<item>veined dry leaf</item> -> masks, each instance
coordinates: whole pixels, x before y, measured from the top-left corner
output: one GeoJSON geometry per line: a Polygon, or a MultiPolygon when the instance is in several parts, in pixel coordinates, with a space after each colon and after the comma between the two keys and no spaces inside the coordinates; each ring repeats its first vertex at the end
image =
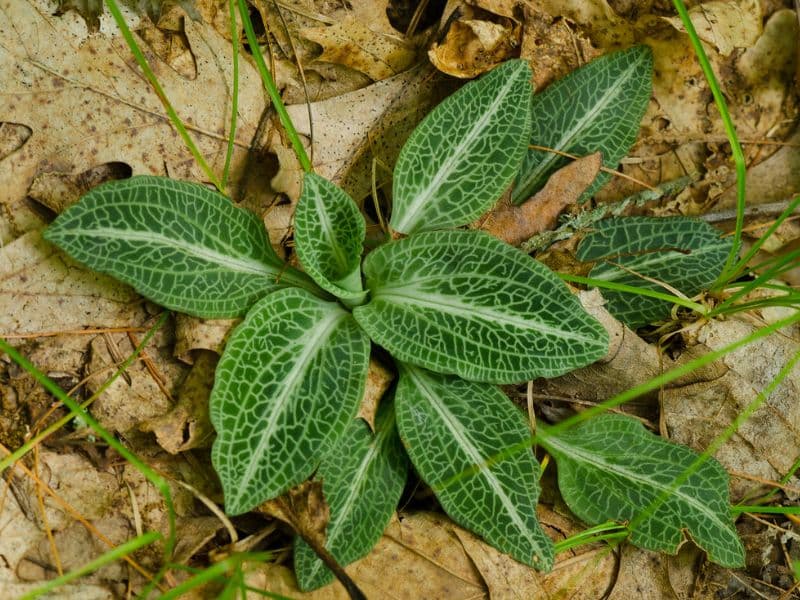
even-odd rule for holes
{"type": "Polygon", "coordinates": [[[379,81],[400,73],[410,67],[416,57],[416,50],[399,35],[392,36],[375,32],[368,26],[358,21],[354,17],[348,16],[333,24],[322,27],[308,28],[301,31],[302,36],[321,45],[324,52],[315,60],[341,64],[364,73],[374,81],[379,81]]]}
{"type": "MultiPolygon", "coordinates": [[[[79,173],[102,163],[120,162],[129,165],[134,173],[168,174],[181,179],[205,179],[166,115],[163,107],[136,65],[120,35],[83,37],[73,33],[66,20],[50,16],[45,0],[6,0],[0,28],[0,112],[5,120],[30,128],[33,134],[23,147],[0,161],[0,180],[4,181],[0,202],[6,204],[23,199],[35,175],[44,172],[79,173]]],[[[229,57],[231,44],[209,26],[186,19],[185,32],[197,65],[197,78],[188,81],[158,59],[150,63],[166,93],[212,168],[219,174],[224,162],[229,122],[231,71],[229,57]]],[[[239,118],[231,179],[236,182],[244,165],[245,154],[257,125],[264,102],[259,76],[247,60],[240,61],[239,118]]]]}
{"type": "Polygon", "coordinates": [[[577,202],[581,195],[594,180],[602,165],[602,156],[600,151],[573,161],[551,175],[545,186],[531,198],[521,205],[514,205],[504,200],[481,220],[481,228],[496,237],[512,245],[519,245],[537,233],[551,229],[556,225],[559,214],[569,205],[577,202]]]}
{"type": "MultiPolygon", "coordinates": [[[[377,161],[375,166],[376,182],[379,189],[387,177],[405,140],[430,107],[440,100],[436,78],[430,76],[430,69],[421,68],[411,70],[356,91],[310,105],[313,124],[313,155],[315,172],[339,185],[358,202],[371,192],[373,159],[377,161]]],[[[280,185],[274,180],[273,187],[279,191],[299,191],[302,174],[290,156],[281,162],[280,185]]],[[[307,105],[288,105],[287,110],[300,134],[311,137],[311,129],[307,105]]]]}
{"type": "MultiPolygon", "coordinates": [[[[449,26],[442,39],[434,43],[428,53],[430,60],[440,71],[459,78],[474,78],[502,62],[513,57],[520,41],[522,26],[517,20],[466,3],[451,1],[445,9],[443,20],[449,26]]],[[[500,10],[507,11],[508,7],[500,6],[500,10]]]]}
{"type": "MultiPolygon", "coordinates": [[[[664,390],[663,398],[664,419],[672,440],[703,451],[757,396],[800,349],[797,328],[793,331],[773,334],[726,355],[713,370],[700,370],[677,386],[664,390]]],[[[716,453],[716,457],[727,469],[770,480],[777,480],[790,470],[793,462],[800,453],[800,406],[796,400],[800,391],[800,366],[796,366],[761,406],[716,453]]],[[[724,321],[710,321],[696,334],[699,345],[692,347],[683,360],[688,360],[709,351],[717,350],[752,333],[756,326],[735,317],[724,321]]],[[[731,484],[733,498],[740,497],[754,486],[753,482],[734,477],[731,484]]],[[[798,486],[794,477],[791,485],[798,486]]]]}
{"type": "Polygon", "coordinates": [[[113,327],[143,322],[145,315],[139,298],[131,288],[108,277],[94,272],[73,261],[42,239],[38,232],[31,232],[0,248],[0,335],[44,332],[60,329],[64,330],[88,327],[113,327]]]}
{"type": "MultiPolygon", "coordinates": [[[[747,48],[753,45],[761,34],[761,3],[757,0],[735,0],[723,1],[713,0],[692,7],[689,11],[690,18],[699,36],[702,40],[714,45],[723,56],[728,56],[737,47],[747,48]]],[[[680,31],[686,31],[679,17],[664,18],[680,31]]]]}

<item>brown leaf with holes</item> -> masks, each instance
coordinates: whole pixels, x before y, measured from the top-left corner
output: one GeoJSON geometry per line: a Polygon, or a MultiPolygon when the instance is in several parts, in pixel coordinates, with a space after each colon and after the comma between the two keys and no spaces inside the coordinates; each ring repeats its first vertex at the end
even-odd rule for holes
{"type": "Polygon", "coordinates": [[[568,206],[577,202],[581,195],[596,177],[602,165],[602,154],[598,152],[571,162],[550,177],[544,188],[526,202],[518,206],[512,205],[506,197],[480,221],[480,227],[492,235],[512,245],[519,245],[537,233],[555,228],[559,214],[568,206]]]}

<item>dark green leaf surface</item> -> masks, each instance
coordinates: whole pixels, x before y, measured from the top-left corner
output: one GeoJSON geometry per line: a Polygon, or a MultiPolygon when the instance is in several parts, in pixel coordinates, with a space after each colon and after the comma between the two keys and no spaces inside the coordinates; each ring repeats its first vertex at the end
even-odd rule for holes
{"type": "Polygon", "coordinates": [[[131,285],[144,296],[168,308],[207,318],[242,316],[257,299],[272,291],[288,285],[315,287],[304,275],[286,266],[270,247],[264,226],[255,215],[233,205],[227,198],[200,185],[160,177],[139,176],[97,187],[61,215],[44,231],[44,237],[82,263],[131,285]]]}
{"type": "MultiPolygon", "coordinates": [[[[669,292],[656,281],[664,283],[691,297],[710,287],[720,274],[731,248],[732,240],[721,236],[720,232],[701,220],[684,217],[653,218],[649,217],[623,217],[609,219],[598,222],[580,244],[577,255],[580,261],[598,261],[588,276],[598,279],[663,292],[669,292]],[[649,277],[655,281],[649,281],[640,276],[649,277]]],[[[668,317],[672,306],[669,302],[624,292],[603,289],[602,293],[607,302],[607,309],[618,319],[633,328],[668,317]]]]}
{"type": "MultiPolygon", "coordinates": [[[[397,505],[407,477],[408,460],[397,433],[393,403],[384,399],[376,417],[374,435],[363,419],[354,419],[331,452],[325,457],[316,475],[323,483],[323,492],[330,511],[326,547],[341,566],[345,566],[367,554],[379,540],[397,505]]],[[[315,589],[332,581],[334,576],[306,543],[298,536],[294,549],[294,564],[299,586],[304,590],[315,589]]]]}
{"type": "Polygon", "coordinates": [[[672,490],[673,482],[699,457],[691,449],[671,443],[648,432],[637,420],[621,415],[603,415],[584,422],[560,434],[551,436],[544,429],[540,434],[541,442],[557,461],[559,487],[563,497],[574,513],[589,524],[598,524],[610,520],[632,523],[631,542],[649,550],[676,553],[686,530],[695,542],[708,553],[711,560],[726,567],[738,567],[744,565],[744,550],[731,518],[728,487],[730,478],[721,465],[713,458],[704,463],[680,486],[672,490]],[[650,514],[643,512],[665,492],[669,492],[669,498],[650,514]]]}
{"type": "Polygon", "coordinates": [[[460,226],[470,222],[489,209],[511,182],[526,150],[530,124],[531,71],[524,60],[511,60],[497,67],[476,81],[469,83],[438,105],[417,127],[401,150],[394,172],[393,187],[393,209],[390,225],[396,232],[407,233],[460,226]]]}
{"type": "Polygon", "coordinates": [[[355,415],[363,394],[369,357],[369,340],[350,315],[337,304],[320,300],[305,290],[290,288],[272,293],[256,304],[232,334],[218,365],[210,402],[210,418],[218,434],[212,450],[212,461],[222,483],[226,513],[234,515],[244,513],[262,502],[277,496],[310,476],[325,453],[355,415]]]}
{"type": "Polygon", "coordinates": [[[521,443],[530,438],[530,431],[521,413],[499,389],[489,384],[469,382],[456,377],[437,374],[403,364],[396,394],[396,406],[398,429],[413,463],[420,475],[432,488],[447,514],[461,525],[477,533],[493,546],[517,560],[542,570],[550,570],[554,557],[553,545],[538,523],[536,509],[539,493],[539,466],[530,450],[519,452],[506,459],[487,465],[487,461],[507,448],[521,443]]]}
{"type": "Polygon", "coordinates": [[[325,290],[341,298],[360,298],[364,296],[360,273],[360,264],[366,227],[364,218],[353,200],[342,190],[331,182],[313,173],[305,173],[303,183],[303,189],[295,213],[295,246],[298,257],[306,272],[325,290]]]}
{"type": "MultiPolygon", "coordinates": [[[[581,156],[602,151],[604,166],[614,168],[634,143],[652,92],[652,77],[653,63],[652,52],[647,46],[638,46],[603,56],[574,71],[534,96],[531,104],[532,116],[530,143],[581,156]]],[[[512,202],[519,205],[544,186],[551,174],[571,160],[552,152],[529,150],[523,162],[512,193],[512,202]]],[[[584,194],[583,198],[591,197],[611,176],[601,172],[595,181],[584,194]]]]}
{"type": "Polygon", "coordinates": [[[470,380],[512,383],[543,376],[552,377],[593,362],[605,354],[608,342],[607,333],[597,321],[586,313],[565,285],[543,265],[516,249],[483,232],[454,230],[422,233],[381,246],[369,254],[364,262],[364,270],[371,295],[370,303],[354,309],[354,316],[371,338],[400,360],[439,372],[456,374],[470,380]]]}

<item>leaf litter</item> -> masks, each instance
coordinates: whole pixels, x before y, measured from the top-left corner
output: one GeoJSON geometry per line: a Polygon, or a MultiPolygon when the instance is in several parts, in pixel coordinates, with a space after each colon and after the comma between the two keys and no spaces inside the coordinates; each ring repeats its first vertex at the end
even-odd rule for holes
{"type": "MultiPolygon", "coordinates": [[[[413,125],[455,84],[412,64],[429,48],[440,71],[464,77],[477,74],[519,51],[532,62],[538,90],[599,54],[640,41],[653,46],[657,63],[654,93],[637,142],[620,169],[652,186],[688,173],[697,180],[673,201],[660,201],[656,214],[696,214],[705,211],[708,194],[730,207],[732,174],[715,110],[684,33],[648,3],[545,1],[535,8],[511,1],[450,2],[444,16],[462,10],[433,46],[424,31],[407,39],[385,16],[394,3],[353,1],[350,9],[319,2],[292,0],[258,7],[274,43],[277,79],[294,105],[289,112],[313,148],[317,171],[344,185],[357,200],[386,205],[388,169],[413,125]],[[295,57],[307,69],[305,90],[295,57]],[[381,198],[371,198],[373,176],[381,198]],[[312,102],[309,122],[305,91],[312,102]]],[[[1,270],[0,333],[15,338],[28,355],[65,388],[92,374],[88,394],[135,345],[126,333],[76,335],[66,332],[88,328],[147,328],[157,308],[141,301],[128,287],[87,271],[43,242],[38,233],[45,214],[34,203],[58,213],[101,179],[153,172],[202,182],[203,178],[120,40],[100,18],[100,33],[91,35],[75,13],[52,17],[47,7],[21,0],[3,0],[0,28],[0,93],[1,270]]],[[[798,545],[769,522],[739,521],[751,563],[763,570],[733,576],[715,567],[704,576],[701,556],[687,543],[674,558],[623,546],[614,554],[598,543],[559,554],[554,572],[545,576],[514,562],[440,515],[419,511],[429,505],[423,487],[392,522],[374,551],[347,570],[369,596],[418,597],[421,584],[430,598],[571,596],[576,598],[681,597],[709,597],[721,589],[757,589],[781,563],[776,547],[797,555],[798,545]]],[[[761,17],[761,6],[751,2],[706,2],[691,9],[743,138],[760,143],[746,144],[751,202],[783,200],[799,190],[797,137],[787,137],[797,120],[797,16],[788,6],[761,17]]],[[[204,453],[211,437],[206,404],[215,362],[231,324],[180,316],[144,350],[152,364],[140,360],[94,404],[94,411],[151,465],[219,501],[220,494],[204,453]]],[[[166,17],[156,28],[138,19],[160,82],[218,173],[229,133],[230,46],[224,10],[198,1],[199,19],[166,17]],[[170,45],[174,36],[185,36],[187,45],[170,45]]],[[[621,408],[665,436],[701,451],[758,393],[797,349],[798,331],[784,331],[621,408]]],[[[681,334],[682,349],[664,350],[612,319],[595,291],[580,296],[611,333],[612,351],[599,363],[553,380],[535,382],[532,391],[508,390],[521,403],[532,392],[537,413],[558,420],[751,332],[758,322],[739,317],[700,325],[681,334]]],[[[60,431],[38,453],[38,476],[115,544],[147,529],[165,530],[166,513],[156,489],[77,427],[60,431]]],[[[15,597],[57,573],[55,555],[67,571],[109,548],[48,495],[41,513],[35,481],[16,468],[0,490],[1,595],[15,597]]],[[[291,230],[291,205],[272,207],[279,192],[295,201],[299,172],[273,124],[259,129],[266,107],[259,79],[249,61],[241,60],[239,115],[230,192],[263,214],[274,245],[283,246],[291,230]],[[274,179],[272,190],[245,184],[255,161],[274,179]]],[[[763,490],[762,482],[779,480],[800,453],[800,418],[792,403],[798,383],[796,369],[716,456],[731,473],[734,501],[763,490]]],[[[50,407],[50,400],[29,377],[3,361],[1,434],[4,445],[15,450],[50,407]]],[[[220,544],[221,522],[202,508],[193,494],[176,486],[181,562],[203,566],[201,555],[220,544]]],[[[579,212],[580,183],[569,165],[552,177],[548,218],[523,219],[515,242],[550,227],[561,210],[579,212]]],[[[105,598],[144,581],[132,572],[114,565],[63,590],[63,597],[105,598]]],[[[301,596],[286,565],[268,562],[248,575],[248,583],[293,597],[344,598],[340,584],[301,596]]],[[[582,530],[558,496],[545,471],[540,521],[556,541],[582,530]]],[[[615,177],[599,198],[612,202],[642,188],[615,177]]],[[[133,557],[149,568],[157,568],[158,553],[144,549],[133,557]]],[[[796,501],[797,480],[789,480],[785,502],[796,501]]],[[[363,405],[364,417],[375,413],[374,398],[363,405]]],[[[376,371],[378,390],[388,385],[388,377],[376,371]]],[[[544,258],[558,261],[557,245],[544,258]]]]}

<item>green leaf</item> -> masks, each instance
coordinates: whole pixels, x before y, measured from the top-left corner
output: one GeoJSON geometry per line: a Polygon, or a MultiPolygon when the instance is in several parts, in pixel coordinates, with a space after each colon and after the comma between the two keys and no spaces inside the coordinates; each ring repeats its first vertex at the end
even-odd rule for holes
{"type": "MultiPolygon", "coordinates": [[[[374,435],[363,419],[354,419],[333,449],[322,462],[316,476],[323,481],[323,492],[330,511],[326,547],[340,565],[345,566],[367,554],[379,540],[397,505],[407,477],[408,460],[397,433],[393,403],[383,399],[376,418],[374,435]]],[[[332,581],[334,576],[306,543],[298,536],[294,549],[294,563],[298,582],[302,590],[313,590],[332,581]]]]}
{"type": "MultiPolygon", "coordinates": [[[[533,97],[531,105],[532,117],[530,143],[566,153],[582,156],[602,151],[604,167],[614,168],[634,143],[652,92],[652,78],[653,64],[652,52],[647,46],[638,46],[605,55],[576,70],[533,97]]],[[[524,202],[544,185],[551,174],[566,164],[570,159],[552,152],[529,150],[523,162],[512,193],[512,203],[517,204],[524,202]]],[[[595,181],[583,195],[584,199],[592,196],[611,176],[601,172],[595,181]]]]}
{"type": "Polygon", "coordinates": [[[531,73],[526,61],[512,60],[501,65],[479,79],[466,85],[438,105],[417,127],[401,150],[394,172],[393,189],[393,211],[390,224],[395,231],[406,233],[459,226],[470,222],[489,209],[511,182],[520,165],[529,135],[530,119],[531,73]]]}
{"type": "Polygon", "coordinates": [[[553,543],[540,527],[536,514],[536,505],[540,491],[539,482],[540,469],[531,450],[521,451],[504,460],[490,463],[490,459],[506,448],[523,443],[532,436],[521,413],[499,389],[491,385],[469,382],[456,377],[437,374],[402,364],[396,395],[397,422],[401,437],[417,471],[435,493],[445,511],[455,521],[477,533],[493,546],[519,561],[542,570],[550,570],[554,559],[553,543]]]}
{"type": "Polygon", "coordinates": [[[365,221],[354,201],[342,190],[330,181],[313,173],[305,173],[303,181],[303,189],[295,213],[295,245],[298,257],[306,272],[324,289],[340,298],[357,299],[364,297],[360,274],[360,264],[366,228],[365,221]]]}
{"type": "Polygon", "coordinates": [[[712,458],[705,462],[680,485],[673,489],[673,482],[699,458],[691,449],[671,443],[650,433],[637,421],[627,416],[607,414],[593,418],[556,435],[549,435],[545,428],[540,431],[540,442],[556,459],[560,492],[572,511],[580,518],[590,524],[598,524],[610,520],[632,523],[631,542],[648,550],[676,553],[686,530],[695,542],[708,553],[711,560],[726,567],[744,566],[744,550],[731,518],[728,487],[730,478],[721,465],[712,458]],[[651,505],[666,493],[670,495],[654,511],[651,505]]]}
{"type": "Polygon", "coordinates": [[[263,224],[255,215],[233,205],[227,198],[198,184],[150,176],[138,176],[96,187],[57,218],[44,232],[45,238],[94,270],[109,274],[132,286],[144,296],[165,307],[205,318],[242,316],[258,298],[281,287],[296,285],[312,289],[316,286],[302,274],[286,266],[276,255],[269,244],[263,224]]]}
{"type": "Polygon", "coordinates": [[[255,305],[231,336],[217,367],[215,381],[210,400],[210,418],[218,434],[212,450],[212,461],[222,483],[226,512],[233,515],[244,513],[260,503],[277,496],[311,476],[325,453],[355,415],[364,391],[369,355],[369,340],[350,315],[336,303],[326,302],[301,289],[289,288],[272,293],[255,305]]]}
{"type": "Polygon", "coordinates": [[[563,282],[544,266],[523,253],[483,232],[455,230],[421,233],[381,246],[369,254],[363,264],[371,297],[370,302],[354,309],[354,316],[371,338],[400,360],[439,372],[457,374],[466,379],[502,383],[513,383],[539,377],[552,377],[593,362],[605,354],[608,343],[607,333],[599,323],[585,312],[563,282]]]}
{"type": "MultiPolygon", "coordinates": [[[[720,232],[701,220],[684,217],[653,218],[649,217],[624,217],[604,220],[595,224],[579,246],[577,254],[580,261],[597,261],[589,276],[593,278],[663,292],[668,291],[658,281],[678,290],[688,297],[692,297],[711,286],[720,274],[732,245],[731,238],[723,238],[720,232]]],[[[668,317],[672,306],[669,302],[625,292],[603,289],[602,293],[607,302],[607,308],[616,318],[633,328],[668,317]]]]}

